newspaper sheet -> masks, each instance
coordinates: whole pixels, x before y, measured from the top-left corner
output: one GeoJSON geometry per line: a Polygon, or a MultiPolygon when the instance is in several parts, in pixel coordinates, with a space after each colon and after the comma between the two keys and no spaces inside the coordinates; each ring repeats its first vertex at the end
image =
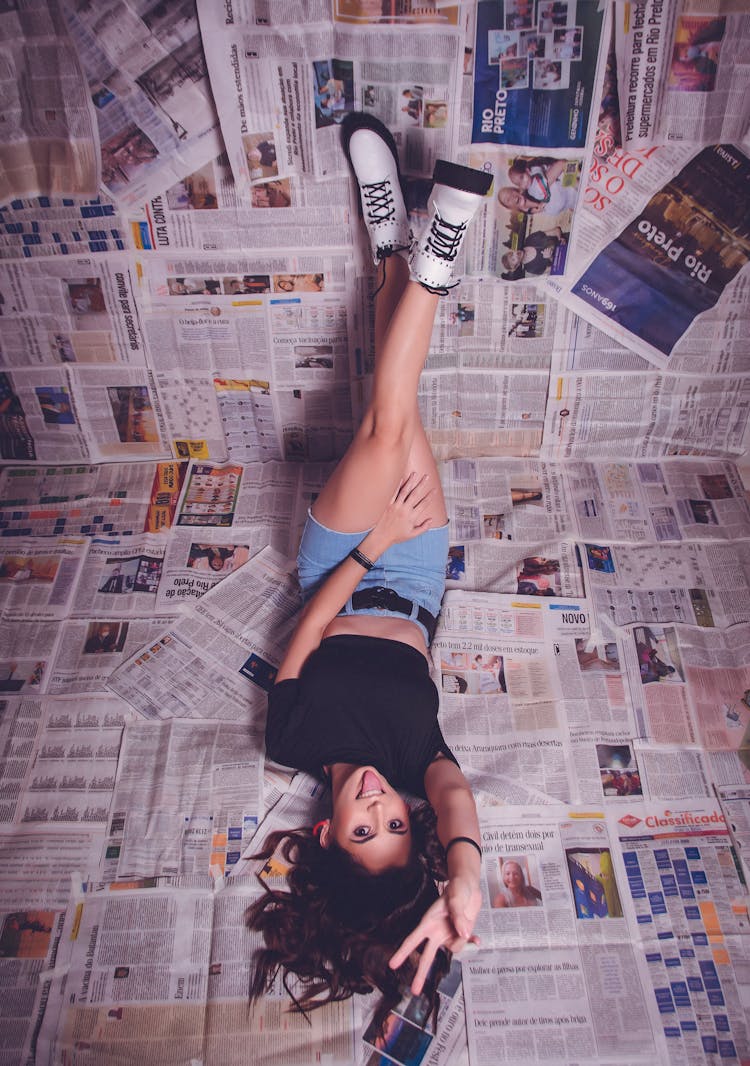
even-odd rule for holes
{"type": "Polygon", "coordinates": [[[139,209],[130,209],[130,236],[136,248],[145,251],[172,251],[184,249],[207,252],[244,253],[251,246],[254,250],[347,245],[351,240],[349,191],[345,182],[319,184],[294,175],[271,178],[252,186],[249,205],[237,193],[227,153],[223,154],[182,177],[168,188],[152,197],[139,209]]]}
{"type": "MultiPolygon", "coordinates": [[[[750,508],[736,467],[731,462],[674,458],[660,463],[609,462],[597,463],[577,462],[563,465],[568,504],[577,516],[579,535],[584,538],[600,538],[607,542],[621,542],[659,544],[669,541],[742,541],[750,537],[750,508]]],[[[587,553],[589,569],[607,573],[606,559],[587,553]]]]}
{"type": "Polygon", "coordinates": [[[44,833],[26,829],[0,835],[0,865],[4,871],[0,890],[0,973],[3,984],[3,1040],[0,1055],[1,1066],[33,1066],[35,1037],[44,1013],[49,984],[42,974],[55,964],[66,910],[71,890],[71,874],[80,882],[80,871],[95,871],[98,864],[101,846],[101,834],[93,831],[79,831],[46,826],[44,833]]]}
{"type": "Polygon", "coordinates": [[[659,181],[661,168],[650,159],[640,175],[639,157],[630,155],[635,176],[630,182],[621,174],[612,174],[619,200],[608,197],[607,210],[588,230],[587,248],[580,244],[575,250],[575,282],[558,288],[563,299],[576,312],[659,367],[666,367],[676,345],[709,347],[714,336],[721,347],[732,347],[732,339],[741,337],[745,316],[748,254],[747,187],[750,162],[741,149],[731,144],[718,144],[698,151],[681,149],[664,151],[663,161],[677,164],[659,181]],[[601,243],[590,245],[595,232],[602,235],[601,243]],[[614,241],[610,237],[613,228],[620,232],[614,241]],[[723,326],[726,320],[733,320],[727,332],[723,326]]]}
{"type": "Polygon", "coordinates": [[[139,720],[126,723],[101,872],[102,881],[123,881],[168,875],[211,874],[219,876],[232,870],[255,831],[262,813],[262,756],[257,738],[250,735],[243,723],[190,721],[143,722],[139,720]]]}
{"type": "Polygon", "coordinates": [[[187,464],[178,462],[126,464],[7,466],[0,473],[1,522],[4,536],[18,537],[85,534],[95,536],[167,531],[171,526],[187,464]]]}
{"type": "Polygon", "coordinates": [[[150,615],[158,611],[157,593],[162,577],[166,544],[163,536],[154,534],[135,535],[124,537],[92,538],[75,597],[74,608],[71,613],[75,616],[129,616],[150,615]]]}
{"type": "Polygon", "coordinates": [[[108,0],[94,4],[68,4],[66,10],[69,26],[85,74],[98,125],[101,148],[101,181],[122,205],[141,204],[150,193],[164,189],[183,174],[202,166],[220,153],[222,145],[194,3],[185,2],[164,6],[141,0],[126,5],[108,0]]]}
{"type": "Polygon", "coordinates": [[[586,145],[591,119],[596,117],[595,101],[600,41],[609,39],[605,24],[605,11],[591,0],[574,0],[563,7],[544,1],[535,6],[516,3],[512,0],[479,0],[477,7],[472,142],[549,149],[579,149],[586,145]]]}
{"type": "Polygon", "coordinates": [[[93,198],[56,196],[50,197],[15,198],[9,203],[0,204],[0,259],[34,259],[55,256],[77,256],[83,252],[94,253],[125,251],[126,245],[126,224],[109,196],[103,191],[93,198]]]}
{"type": "Polygon", "coordinates": [[[64,932],[70,954],[66,978],[54,971],[50,975],[49,1005],[37,1047],[37,1063],[62,1062],[73,1053],[81,1063],[94,1063],[101,1053],[109,1060],[158,1058],[167,1065],[195,1061],[223,1061],[238,1066],[249,1061],[275,1065],[319,1059],[335,1066],[349,1066],[354,1057],[353,1004],[350,999],[304,1016],[286,1010],[287,998],[278,985],[250,1012],[247,1001],[250,958],[256,943],[244,925],[244,911],[258,894],[257,882],[245,883],[235,879],[218,890],[198,883],[151,888],[114,886],[116,890],[71,899],[64,932]],[[91,1039],[79,1038],[84,1031],[91,1039]]]}
{"type": "Polygon", "coordinates": [[[351,356],[354,338],[351,334],[349,298],[346,292],[347,257],[341,253],[318,257],[277,250],[249,259],[153,258],[142,264],[147,306],[144,325],[172,446],[177,456],[246,462],[267,459],[324,460],[340,457],[351,439],[351,356]]]}
{"type": "Polygon", "coordinates": [[[742,863],[746,887],[750,876],[750,788],[746,786],[734,786],[722,785],[717,790],[735,851],[742,863]]]}
{"type": "Polygon", "coordinates": [[[127,719],[134,717],[132,710],[116,696],[90,700],[83,709],[78,700],[13,697],[0,701],[0,748],[2,755],[3,802],[0,808],[0,822],[4,825],[37,825],[42,824],[92,826],[107,823],[115,783],[122,730],[127,719]]]}
{"type": "Polygon", "coordinates": [[[19,0],[4,6],[0,18],[0,37],[3,42],[3,67],[0,96],[3,118],[3,143],[0,147],[0,202],[20,197],[65,194],[96,195],[101,175],[94,109],[88,93],[77,50],[67,32],[60,3],[53,0],[43,5],[31,0],[19,0]]]}
{"type": "Polygon", "coordinates": [[[14,538],[0,556],[0,616],[3,620],[16,619],[62,619],[71,612],[76,587],[89,549],[89,541],[84,537],[65,537],[25,539],[14,538]]]}
{"type": "Polygon", "coordinates": [[[442,731],[459,761],[490,774],[518,776],[537,792],[567,802],[571,792],[568,751],[561,730],[561,692],[555,667],[546,653],[547,642],[589,637],[589,613],[584,600],[552,605],[549,600],[448,591],[432,648],[435,680],[439,690],[442,731]]]}
{"type": "Polygon", "coordinates": [[[345,162],[338,148],[338,127],[347,111],[367,110],[395,128],[405,172],[430,176],[436,159],[448,155],[454,115],[452,101],[456,99],[461,37],[448,23],[432,27],[429,35],[383,24],[369,26],[366,34],[346,25],[302,20],[295,27],[263,28],[272,20],[264,18],[261,26],[253,20],[253,6],[244,0],[228,0],[219,21],[210,0],[197,3],[213,90],[227,105],[221,109],[222,132],[239,194],[244,202],[252,203],[254,187],[296,176],[313,175],[318,178],[343,172],[345,162]]]}
{"type": "Polygon", "coordinates": [[[154,619],[151,637],[132,659],[134,647],[129,646],[128,661],[110,677],[109,685],[146,718],[163,719],[187,717],[241,721],[256,736],[263,730],[267,694],[300,605],[297,583],[290,575],[290,564],[271,548],[265,548],[250,561],[185,610],[172,626],[158,627],[154,619]],[[175,678],[190,678],[189,685],[175,684],[175,678]]]}
{"type": "Polygon", "coordinates": [[[654,1019],[641,986],[640,964],[622,908],[620,877],[614,871],[617,837],[609,831],[601,815],[560,807],[483,812],[482,823],[484,908],[481,914],[482,951],[463,962],[470,1058],[476,1063],[517,1062],[522,1052],[537,1061],[622,1062],[635,1053],[640,1061],[658,1062],[654,1019]]]}
{"type": "MultiPolygon", "coordinates": [[[[442,483],[450,514],[452,535],[459,539],[514,540],[532,544],[542,539],[555,540],[575,535],[576,527],[567,505],[562,464],[549,463],[532,459],[506,458],[501,463],[485,458],[462,458],[441,464],[440,470],[442,483]]],[[[483,587],[482,580],[473,585],[478,590],[483,587]]]]}
{"type": "Polygon", "coordinates": [[[693,543],[637,546],[586,544],[588,594],[598,618],[619,626],[640,622],[644,624],[678,622],[696,626],[724,628],[746,620],[745,602],[750,586],[750,546],[745,540],[727,544],[693,543]]]}
{"type": "Polygon", "coordinates": [[[56,695],[80,693],[106,693],[108,679],[114,670],[133,655],[143,644],[150,643],[168,627],[173,616],[151,616],[127,619],[99,617],[65,621],[59,628],[53,663],[49,667],[44,691],[56,695]]]}
{"type": "Polygon", "coordinates": [[[690,799],[669,806],[633,802],[624,815],[619,811],[608,816],[611,839],[620,841],[614,853],[622,903],[633,939],[638,943],[646,971],[644,987],[652,989],[651,1003],[669,1062],[701,1062],[713,1054],[742,1061],[748,1054],[747,1008],[750,1001],[750,987],[745,962],[749,929],[746,888],[740,877],[728,829],[718,801],[690,799]]]}
{"type": "Polygon", "coordinates": [[[121,254],[96,257],[83,255],[54,257],[26,262],[4,261],[0,267],[0,289],[4,298],[2,306],[3,326],[2,359],[4,366],[13,368],[79,364],[124,364],[141,365],[146,361],[140,322],[134,264],[131,255],[121,254]]]}
{"type": "MultiPolygon", "coordinates": [[[[552,373],[598,372],[606,375],[653,372],[653,365],[633,350],[618,344],[611,336],[559,305],[556,321],[557,326],[553,352],[552,373]]],[[[743,373],[746,368],[746,358],[741,346],[728,343],[736,333],[733,319],[723,322],[723,336],[706,337],[692,345],[678,344],[670,357],[669,373],[700,376],[713,382],[725,375],[729,377],[743,373]]],[[[688,448],[691,440],[680,440],[679,449],[688,448]]],[[[714,426],[720,434],[724,427],[720,421],[714,426]]],[[[699,434],[703,429],[696,424],[691,430],[699,434]]],[[[596,415],[603,418],[605,414],[602,408],[596,415]]],[[[668,379],[664,370],[664,381],[668,379]]]]}
{"type": "Polygon", "coordinates": [[[750,20],[744,6],[715,2],[692,4],[683,0],[640,0],[632,4],[619,1],[614,4],[619,93],[622,104],[622,143],[629,148],[683,140],[704,143],[742,139],[748,131],[750,104],[746,95],[748,47],[750,43],[750,20]]]}
{"type": "Polygon", "coordinates": [[[510,455],[537,455],[539,450],[544,419],[544,403],[548,378],[547,370],[483,368],[426,370],[422,374],[419,386],[419,403],[422,420],[437,458],[446,459],[455,456],[510,455]]]}
{"type": "Polygon", "coordinates": [[[638,355],[620,345],[576,314],[558,314],[541,453],[545,458],[656,458],[672,455],[710,455],[739,456],[744,453],[748,422],[748,377],[744,372],[747,358],[738,345],[720,354],[676,349],[668,370],[658,371],[638,355]]]}
{"type": "Polygon", "coordinates": [[[587,155],[586,150],[597,118],[595,102],[599,99],[609,32],[609,6],[602,8],[589,0],[531,5],[509,0],[502,3],[480,0],[477,7],[474,64],[473,125],[470,136],[469,165],[493,173],[495,181],[486,209],[472,227],[466,257],[468,273],[500,277],[506,282],[533,281],[566,273],[574,224],[581,206],[587,155]]]}
{"type": "Polygon", "coordinates": [[[45,690],[55,652],[59,642],[62,627],[53,621],[14,621],[0,621],[0,693],[11,695],[21,694],[34,696],[45,690]]]}

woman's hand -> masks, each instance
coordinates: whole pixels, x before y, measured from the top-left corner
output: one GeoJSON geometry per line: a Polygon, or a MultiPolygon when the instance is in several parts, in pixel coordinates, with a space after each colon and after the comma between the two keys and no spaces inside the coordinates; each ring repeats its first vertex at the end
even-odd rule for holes
{"type": "Polygon", "coordinates": [[[427,529],[432,519],[430,511],[435,488],[428,487],[429,475],[418,476],[413,471],[402,483],[388,506],[376,524],[372,532],[388,546],[414,538],[427,529]]]}
{"type": "Polygon", "coordinates": [[[437,951],[443,946],[455,954],[461,950],[467,942],[478,944],[478,938],[471,934],[481,906],[481,894],[478,883],[469,878],[457,877],[450,880],[440,898],[427,910],[416,929],[406,937],[389,962],[391,969],[397,969],[420,944],[426,941],[419,960],[417,971],[411,985],[411,992],[416,995],[420,994],[437,951]]]}

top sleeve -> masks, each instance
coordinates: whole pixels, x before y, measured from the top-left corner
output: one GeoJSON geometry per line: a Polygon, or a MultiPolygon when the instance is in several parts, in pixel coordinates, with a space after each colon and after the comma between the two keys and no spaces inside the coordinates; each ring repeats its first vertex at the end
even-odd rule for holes
{"type": "Polygon", "coordinates": [[[456,757],[448,745],[443,736],[441,729],[437,725],[434,737],[435,743],[433,749],[433,754],[430,760],[431,763],[438,754],[442,754],[455,764],[460,770],[460,765],[456,757]]]}
{"type": "Polygon", "coordinates": [[[285,756],[286,742],[289,731],[290,718],[299,698],[299,678],[290,678],[277,683],[271,688],[268,698],[268,709],[265,734],[266,753],[269,758],[284,765],[292,765],[285,756]]]}

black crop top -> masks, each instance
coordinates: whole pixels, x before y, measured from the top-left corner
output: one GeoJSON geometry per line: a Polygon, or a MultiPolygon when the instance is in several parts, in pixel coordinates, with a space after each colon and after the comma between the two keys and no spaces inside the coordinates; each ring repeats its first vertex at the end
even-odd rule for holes
{"type": "Polygon", "coordinates": [[[266,733],[266,752],[273,761],[321,776],[323,766],[337,762],[371,765],[382,772],[392,785],[424,798],[424,774],[438,752],[458,763],[446,743],[437,722],[438,693],[430,677],[426,659],[418,650],[402,642],[360,635],[339,635],[326,638],[306,661],[298,678],[283,680],[270,689],[266,733]]]}

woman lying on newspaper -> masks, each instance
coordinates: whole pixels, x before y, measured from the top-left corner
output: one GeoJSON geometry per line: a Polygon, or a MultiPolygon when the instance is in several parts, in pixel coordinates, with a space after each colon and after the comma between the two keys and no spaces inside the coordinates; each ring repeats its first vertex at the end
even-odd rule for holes
{"type": "MultiPolygon", "coordinates": [[[[445,503],[435,463],[417,409],[417,388],[430,341],[439,296],[453,286],[452,268],[468,225],[491,184],[491,175],[442,161],[436,163],[427,230],[414,242],[403,201],[395,142],[384,126],[368,115],[350,113],[342,126],[344,148],[359,186],[363,214],[381,281],[375,312],[376,360],[371,403],[350,447],[312,507],[299,549],[298,568],[305,606],[270,695],[265,747],[271,759],[327,779],[332,797],[332,815],[314,827],[271,833],[258,857],[269,858],[278,846],[292,866],[285,891],[270,890],[248,911],[248,926],[263,933],[266,947],[256,953],[251,998],[262,996],[278,972],[296,975],[294,1003],[304,1010],[377,987],[382,993],[379,1024],[408,987],[419,995],[440,947],[456,952],[470,939],[480,905],[480,837],[474,798],[437,724],[438,695],[429,675],[427,655],[444,589],[448,533],[445,503]],[[397,788],[428,800],[411,810],[397,788]],[[435,884],[448,880],[441,896],[435,884]]],[[[444,971],[438,964],[430,974],[425,993],[436,1004],[435,984],[444,971]]]]}

